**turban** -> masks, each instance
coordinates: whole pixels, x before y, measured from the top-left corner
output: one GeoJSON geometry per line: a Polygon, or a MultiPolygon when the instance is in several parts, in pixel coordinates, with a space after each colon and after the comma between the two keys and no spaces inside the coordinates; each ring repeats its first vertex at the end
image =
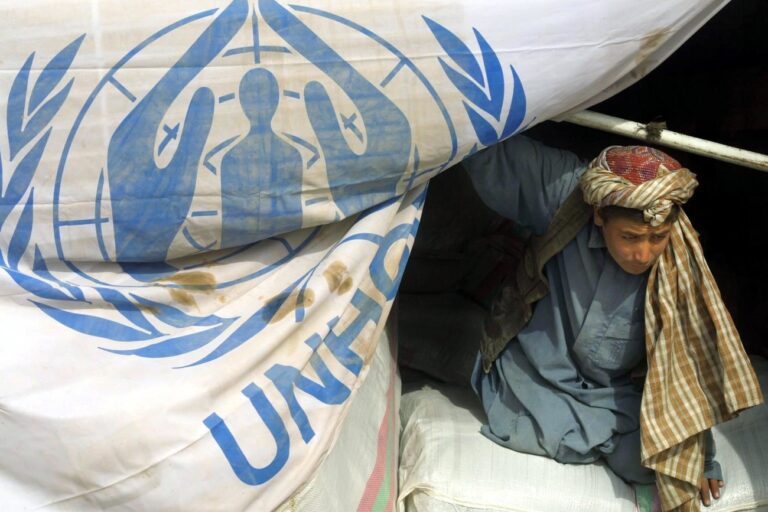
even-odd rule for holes
{"type": "MultiPolygon", "coordinates": [[[[699,510],[698,486],[703,474],[704,431],[735,416],[738,411],[763,402],[760,387],[732,320],[720,296],[719,290],[704,258],[698,236],[682,209],[671,229],[669,244],[649,272],[645,300],[645,338],[648,372],[645,381],[640,415],[642,464],[656,471],[659,492],[664,510],[699,510]]],[[[673,204],[682,205],[690,198],[697,183],[694,175],[669,156],[655,149],[640,146],[626,147],[613,146],[606,149],[592,162],[580,180],[584,202],[592,206],[602,207],[611,205],[642,210],[645,222],[655,226],[665,223],[673,204]]]]}
{"type": "Polygon", "coordinates": [[[677,161],[660,151],[644,146],[611,146],[602,151],[591,163],[580,180],[585,202],[590,205],[599,207],[610,206],[619,206],[643,211],[645,221],[655,227],[664,223],[674,204],[683,204],[691,197],[695,188],[698,184],[694,174],[680,165],[677,161]]]}

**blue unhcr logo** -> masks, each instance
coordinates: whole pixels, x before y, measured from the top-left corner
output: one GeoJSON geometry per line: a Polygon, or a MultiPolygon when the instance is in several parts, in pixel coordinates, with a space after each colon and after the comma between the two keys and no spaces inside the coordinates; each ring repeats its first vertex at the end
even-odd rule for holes
{"type": "MultiPolygon", "coordinates": [[[[163,358],[200,347],[220,334],[234,319],[192,317],[175,308],[119,291],[119,285],[90,275],[75,262],[99,254],[104,262],[114,261],[137,282],[134,291],[194,270],[200,265],[177,266],[167,261],[176,256],[224,248],[208,264],[235,258],[250,243],[269,243],[281,249],[266,251],[273,259],[257,272],[219,283],[195,282],[193,286],[223,288],[260,277],[284,265],[313,239],[318,229],[298,231],[312,208],[331,205],[335,218],[348,217],[399,196],[419,178],[441,172],[456,156],[458,144],[454,125],[436,91],[412,60],[372,31],[334,14],[296,5],[291,12],[272,0],[260,0],[259,11],[250,12],[246,0],[233,0],[225,9],[200,12],[162,29],[128,52],[105,76],[85,102],[68,137],[55,180],[53,222],[57,256],[71,271],[94,284],[93,290],[118,311],[128,324],[67,311],[45,302],[34,302],[47,314],[77,331],[115,341],[143,341],[166,337],[142,312],[150,307],[162,322],[175,327],[214,326],[171,351],[172,339],[163,340],[164,350],[141,349],[115,352],[163,358]],[[443,132],[429,135],[449,139],[451,152],[441,165],[420,169],[419,141],[411,127],[403,94],[392,94],[399,83],[409,84],[408,94],[428,99],[436,117],[444,120],[443,132]],[[382,77],[358,70],[294,14],[333,24],[391,57],[392,67],[382,77]],[[148,88],[144,75],[131,82],[130,63],[180,30],[197,35],[175,65],[148,88]],[[118,113],[103,160],[71,158],[74,146],[86,143],[104,117],[94,106],[101,100],[118,113]],[[214,79],[209,72],[244,54],[253,62],[236,83],[214,79]],[[280,114],[280,106],[298,103],[306,117],[306,133],[297,133],[280,114]],[[297,64],[310,63],[316,74],[297,83],[293,65],[270,66],[270,54],[297,64]],[[227,113],[234,109],[248,120],[247,133],[227,133],[227,113]],[[325,196],[301,188],[317,167],[324,171],[325,196]],[[92,204],[92,215],[73,216],[68,208],[70,202],[92,204]],[[264,25],[283,45],[264,45],[264,25]],[[209,193],[195,195],[197,190],[219,190],[212,208],[209,193]],[[250,38],[250,45],[241,45],[244,33],[250,38]],[[344,101],[332,101],[329,89],[344,101]]],[[[45,256],[35,247],[33,276],[20,271],[18,265],[32,238],[34,194],[29,187],[48,140],[50,129],[32,145],[37,135],[46,130],[68,96],[73,80],[53,94],[66,74],[85,36],[79,37],[52,59],[27,95],[31,55],[12,85],[8,109],[10,161],[18,160],[0,206],[0,222],[27,197],[3,264],[15,282],[43,300],[85,301],[84,290],[54,276],[47,268],[45,256]]],[[[511,69],[514,90],[501,134],[492,126],[501,122],[505,91],[504,72],[488,42],[476,31],[482,62],[452,33],[434,21],[423,18],[451,61],[439,60],[447,76],[465,98],[464,106],[480,143],[486,145],[515,132],[525,116],[525,96],[517,74],[511,69]]]]}
{"type": "MultiPolygon", "coordinates": [[[[400,200],[413,185],[444,170],[459,154],[457,131],[438,92],[411,58],[374,32],[336,14],[295,5],[289,10],[273,0],[260,0],[252,10],[246,0],[234,0],[224,8],[199,12],[169,25],[135,46],[107,72],[84,102],[65,143],[56,174],[53,193],[53,227],[56,255],[44,255],[33,240],[34,194],[31,184],[49,139],[51,125],[70,93],[74,79],[65,79],[85,35],[74,40],[48,63],[33,85],[30,81],[32,54],[14,79],[8,101],[9,178],[0,200],[0,228],[9,217],[17,220],[8,246],[0,255],[0,265],[16,284],[36,297],[30,300],[45,314],[72,330],[123,346],[103,348],[111,353],[149,358],[174,358],[204,349],[208,352],[182,367],[196,366],[216,360],[258,336],[292,300],[295,323],[302,322],[310,303],[307,286],[320,264],[291,281],[260,309],[243,317],[199,316],[150,298],[143,290],[161,285],[172,290],[220,290],[276,273],[317,239],[322,224],[357,215],[359,221],[400,200]],[[230,262],[255,249],[263,261],[259,269],[218,281],[206,279],[202,266],[230,262]],[[392,64],[388,69],[366,67],[317,34],[332,31],[392,64]],[[185,40],[181,55],[170,69],[138,73],[142,56],[185,40]],[[450,151],[444,161],[423,168],[418,150],[426,137],[447,141],[450,151]],[[92,146],[91,139],[109,134],[104,153],[79,158],[76,148],[92,146]],[[440,122],[425,136],[411,124],[417,113],[427,113],[440,122]],[[74,305],[99,301],[111,308],[112,316],[81,313],[74,305]],[[123,272],[94,274],[81,262],[95,257],[123,272]],[[34,253],[31,270],[20,264],[27,253],[34,253]],[[49,269],[52,260],[67,267],[65,273],[49,269]],[[106,116],[99,105],[110,105],[106,116]],[[203,264],[193,258],[204,253],[203,264]]],[[[504,71],[495,53],[479,32],[475,32],[481,60],[452,32],[429,18],[423,20],[447,56],[439,60],[446,77],[464,99],[463,106],[477,139],[469,143],[488,145],[519,130],[526,115],[525,95],[517,73],[511,68],[513,94],[508,98],[504,71]]],[[[315,433],[294,394],[297,387],[325,404],[343,404],[351,391],[330,372],[316,352],[321,343],[355,376],[362,370],[362,359],[349,347],[367,324],[380,322],[384,306],[358,288],[349,303],[360,315],[340,332],[333,331],[339,317],[328,318],[327,330],[305,340],[314,353],[309,362],[320,384],[290,366],[276,364],[264,374],[284,398],[304,443],[309,443],[315,433]]],[[[288,460],[289,441],[283,420],[256,383],[242,390],[271,431],[278,449],[273,462],[263,469],[250,466],[224,421],[213,413],[204,421],[240,480],[257,486],[274,477],[288,460]]],[[[407,259],[407,251],[391,276],[383,261],[390,248],[415,235],[417,223],[393,226],[388,233],[357,233],[337,242],[328,253],[360,239],[377,247],[367,275],[386,302],[393,299],[407,259]]],[[[413,200],[417,209],[424,200],[423,194],[413,200]]]]}
{"type": "MultiPolygon", "coordinates": [[[[259,1],[260,12],[249,15],[246,1],[234,1],[213,19],[171,69],[164,73],[148,91],[131,67],[132,62],[179,31],[190,31],[214,15],[212,11],[192,16],[156,33],[126,55],[105,77],[87,101],[72,131],[57,177],[55,225],[59,257],[73,262],[98,252],[103,260],[125,263],[126,271],[146,280],[147,267],[131,263],[164,261],[197,252],[241,246],[301,228],[312,206],[330,203],[336,215],[324,221],[347,217],[401,194],[407,189],[406,172],[410,183],[421,174],[445,168],[419,169],[418,144],[403,106],[409,99],[386,93],[406,81],[418,83],[421,90],[409,92],[429,99],[433,112],[443,118],[445,135],[451,137],[452,152],[448,161],[456,155],[455,129],[440,98],[415,65],[397,49],[368,30],[336,16],[309,8],[294,7],[295,12],[327,20],[389,53],[394,67],[384,76],[359,71],[291,12],[273,1],[259,1]],[[82,162],[69,158],[70,148],[90,136],[83,127],[103,121],[103,114],[92,107],[100,101],[127,112],[117,116],[105,159],[83,170],[82,162]],[[89,194],[96,199],[91,219],[70,219],[58,197],[89,194]],[[242,55],[252,57],[251,68],[233,83],[210,71],[223,68],[242,72],[242,55]],[[91,231],[76,238],[94,240],[94,247],[66,246],[67,232],[91,231]],[[314,193],[303,185],[323,167],[322,184],[329,194],[314,193]],[[245,133],[230,133],[227,125],[245,116],[250,129],[245,133]],[[72,190],[82,188],[83,173],[90,173],[93,190],[78,194],[72,190]],[[201,196],[215,189],[221,200],[205,202],[201,196]],[[263,45],[269,34],[278,36],[283,45],[263,45]],[[244,32],[252,39],[248,46],[241,46],[244,32]],[[296,69],[301,69],[301,82],[295,79],[296,69]]],[[[154,279],[163,268],[154,268],[154,279]]]]}

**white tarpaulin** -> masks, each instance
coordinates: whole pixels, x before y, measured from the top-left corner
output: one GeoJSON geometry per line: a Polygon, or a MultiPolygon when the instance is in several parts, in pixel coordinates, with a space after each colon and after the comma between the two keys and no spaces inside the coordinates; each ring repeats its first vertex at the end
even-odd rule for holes
{"type": "Polygon", "coordinates": [[[721,0],[615,1],[315,1],[291,4],[269,0],[246,1],[2,0],[0,7],[0,119],[0,323],[4,337],[0,355],[0,507],[4,509],[269,510],[281,504],[312,476],[332,444],[355,390],[359,387],[398,286],[416,230],[428,179],[474,151],[541,121],[590,104],[636,81],[665,58],[726,2],[721,0]]]}

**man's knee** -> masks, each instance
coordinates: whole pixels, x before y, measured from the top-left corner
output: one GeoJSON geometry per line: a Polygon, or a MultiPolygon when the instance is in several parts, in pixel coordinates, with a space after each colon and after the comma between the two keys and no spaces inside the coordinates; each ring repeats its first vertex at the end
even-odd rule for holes
{"type": "Polygon", "coordinates": [[[642,466],[640,452],[640,439],[639,430],[638,430],[619,437],[614,451],[604,457],[608,465],[617,475],[628,483],[649,484],[655,482],[655,472],[648,468],[642,466]]]}

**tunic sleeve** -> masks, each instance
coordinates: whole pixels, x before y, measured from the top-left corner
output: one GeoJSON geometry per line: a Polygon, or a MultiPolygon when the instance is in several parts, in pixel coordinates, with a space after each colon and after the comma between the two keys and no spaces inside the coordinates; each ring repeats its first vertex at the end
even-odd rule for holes
{"type": "Polygon", "coordinates": [[[552,148],[524,136],[515,136],[485,149],[466,159],[463,163],[468,172],[478,194],[488,206],[498,213],[539,234],[544,232],[557,209],[578,183],[578,179],[585,167],[578,157],[570,152],[552,148]]]}

